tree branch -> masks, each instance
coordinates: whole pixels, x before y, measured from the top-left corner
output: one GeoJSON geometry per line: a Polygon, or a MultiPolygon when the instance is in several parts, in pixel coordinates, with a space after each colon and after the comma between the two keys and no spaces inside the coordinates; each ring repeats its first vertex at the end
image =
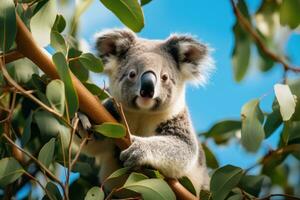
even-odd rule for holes
{"type": "MultiPolygon", "coordinates": [[[[16,36],[17,50],[26,57],[32,61],[46,74],[53,79],[58,79],[59,77],[55,66],[52,61],[41,49],[36,43],[33,38],[31,34],[22,21],[18,15],[16,16],[17,24],[17,34],[16,36]]],[[[90,119],[97,124],[100,124],[104,122],[116,122],[112,115],[108,112],[97,98],[87,90],[79,80],[71,73],[72,82],[77,92],[79,101],[80,109],[89,116],[90,119]]],[[[167,179],[168,184],[172,188],[176,195],[178,199],[191,200],[197,200],[198,198],[191,193],[185,188],[175,179],[167,179]]],[[[121,149],[125,149],[129,147],[131,143],[128,131],[124,138],[114,140],[116,145],[121,149]]]]}
{"type": "Polygon", "coordinates": [[[25,56],[18,51],[14,50],[15,51],[11,51],[6,53],[0,54],[0,58],[1,60],[5,60],[5,64],[12,62],[21,58],[25,58],[23,57],[25,56]]]}
{"type": "Polygon", "coordinates": [[[230,0],[233,10],[239,24],[241,24],[245,31],[249,33],[252,37],[254,41],[261,50],[269,57],[276,62],[277,62],[283,65],[285,71],[291,71],[296,73],[300,73],[300,68],[291,66],[290,64],[286,62],[284,58],[274,53],[266,47],[263,41],[257,32],[252,26],[249,22],[243,15],[239,9],[236,5],[234,1],[235,0],[230,0]]]}

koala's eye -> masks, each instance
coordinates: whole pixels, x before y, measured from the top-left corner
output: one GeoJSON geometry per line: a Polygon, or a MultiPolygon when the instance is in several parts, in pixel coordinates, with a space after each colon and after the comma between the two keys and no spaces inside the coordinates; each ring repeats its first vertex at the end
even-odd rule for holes
{"type": "Polygon", "coordinates": [[[136,76],[137,75],[135,70],[131,70],[128,75],[129,79],[134,79],[136,76]]]}
{"type": "Polygon", "coordinates": [[[169,78],[167,74],[163,74],[161,77],[162,81],[166,82],[168,79],[169,78]]]}

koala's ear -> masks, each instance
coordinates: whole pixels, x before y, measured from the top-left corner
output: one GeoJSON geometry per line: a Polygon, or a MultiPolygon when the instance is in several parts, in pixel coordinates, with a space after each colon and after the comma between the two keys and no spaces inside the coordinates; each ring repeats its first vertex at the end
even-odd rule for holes
{"type": "Polygon", "coordinates": [[[111,68],[114,67],[110,65],[115,65],[118,59],[125,54],[128,50],[134,43],[136,39],[136,35],[132,31],[125,29],[111,29],[113,30],[104,31],[100,32],[95,35],[96,39],[96,47],[98,51],[99,56],[102,58],[105,65],[105,71],[108,71],[110,67],[111,68]]]}
{"type": "Polygon", "coordinates": [[[210,73],[213,69],[213,62],[209,54],[209,48],[192,37],[187,35],[175,35],[170,36],[165,42],[164,47],[167,51],[174,59],[178,66],[180,71],[185,79],[193,82],[193,83],[202,85],[205,84],[210,73]]]}

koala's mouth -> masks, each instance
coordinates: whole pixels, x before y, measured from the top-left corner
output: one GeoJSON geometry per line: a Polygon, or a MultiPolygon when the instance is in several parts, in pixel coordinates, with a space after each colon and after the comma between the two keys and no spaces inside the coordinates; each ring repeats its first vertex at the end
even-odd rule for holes
{"type": "Polygon", "coordinates": [[[138,96],[136,96],[133,101],[134,104],[136,108],[144,110],[155,110],[158,106],[159,108],[159,105],[161,101],[159,98],[146,98],[138,96]]]}

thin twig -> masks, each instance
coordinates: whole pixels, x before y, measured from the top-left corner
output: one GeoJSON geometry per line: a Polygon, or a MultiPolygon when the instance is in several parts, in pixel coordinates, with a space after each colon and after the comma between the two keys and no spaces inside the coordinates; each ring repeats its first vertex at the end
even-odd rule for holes
{"type": "Polygon", "coordinates": [[[9,74],[4,66],[2,62],[2,60],[0,60],[0,67],[2,71],[4,77],[5,77],[9,84],[10,84],[17,90],[22,94],[27,97],[34,101],[36,103],[40,106],[45,110],[61,119],[65,124],[72,128],[72,127],[68,121],[64,118],[63,117],[60,113],[56,112],[56,111],[45,104],[37,98],[30,93],[32,92],[29,92],[24,89],[16,82],[14,80],[9,74]]]}
{"type": "Polygon", "coordinates": [[[44,191],[47,196],[52,200],[54,200],[47,190],[42,184],[39,180],[26,171],[24,171],[24,174],[37,183],[44,191]]]}
{"type": "Polygon", "coordinates": [[[230,0],[231,4],[233,8],[234,13],[236,16],[238,21],[246,31],[250,34],[257,45],[266,55],[276,62],[281,63],[283,66],[285,71],[292,71],[296,73],[300,73],[300,68],[298,67],[293,67],[284,60],[284,58],[278,55],[277,55],[268,49],[268,47],[266,47],[263,41],[257,32],[252,26],[249,22],[243,15],[239,9],[236,5],[234,1],[235,0],[230,0]]]}
{"type": "Polygon", "coordinates": [[[13,51],[7,52],[4,54],[0,54],[0,59],[3,60],[1,59],[5,60],[5,64],[12,62],[21,58],[24,58],[24,55],[19,52],[20,51],[14,50],[13,51]]]}
{"type": "Polygon", "coordinates": [[[118,111],[121,116],[123,122],[126,128],[127,133],[126,136],[126,137],[130,137],[131,134],[129,126],[125,116],[124,111],[122,105],[115,100],[115,98],[112,98],[112,99],[114,103],[117,107],[118,111]]]}
{"type": "Polygon", "coordinates": [[[292,145],[285,146],[281,148],[274,150],[270,151],[264,156],[256,163],[251,166],[245,170],[245,173],[247,173],[254,168],[262,164],[264,164],[268,162],[272,157],[272,156],[279,155],[283,154],[284,153],[298,150],[300,148],[300,144],[290,144],[292,145]]]}
{"type": "Polygon", "coordinates": [[[82,150],[82,149],[88,140],[90,140],[90,138],[87,134],[81,142],[78,150],[77,151],[77,152],[74,158],[71,163],[70,168],[72,169],[73,167],[76,163],[82,150]]]}
{"type": "Polygon", "coordinates": [[[78,125],[79,119],[76,114],[73,120],[74,120],[73,130],[71,132],[68,148],[68,167],[67,172],[65,185],[65,189],[67,193],[68,195],[69,193],[69,183],[70,175],[72,168],[71,164],[72,160],[72,145],[73,137],[74,135],[78,125]]]}

